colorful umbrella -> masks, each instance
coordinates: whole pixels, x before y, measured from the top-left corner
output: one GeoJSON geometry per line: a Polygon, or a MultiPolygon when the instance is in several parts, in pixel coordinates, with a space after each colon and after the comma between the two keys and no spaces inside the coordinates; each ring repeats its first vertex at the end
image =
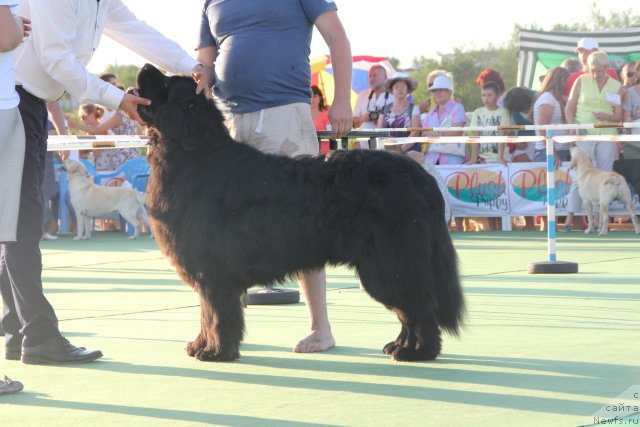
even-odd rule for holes
{"type": "MultiPolygon", "coordinates": [[[[361,56],[353,56],[353,62],[351,100],[352,107],[354,107],[359,93],[364,90],[369,89],[368,76],[369,69],[374,65],[382,65],[387,71],[387,75],[392,75],[396,71],[389,61],[387,57],[361,56]]],[[[334,83],[333,72],[328,55],[322,55],[311,59],[310,63],[312,75],[311,84],[319,87],[324,94],[326,103],[329,105],[333,102],[334,88],[334,83]]]]}

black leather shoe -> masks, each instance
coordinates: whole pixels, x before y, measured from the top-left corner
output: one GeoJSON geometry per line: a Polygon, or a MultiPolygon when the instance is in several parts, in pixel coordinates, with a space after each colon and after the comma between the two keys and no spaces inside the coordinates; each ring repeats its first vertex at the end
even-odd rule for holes
{"type": "Polygon", "coordinates": [[[20,360],[21,358],[21,346],[8,346],[6,347],[5,348],[5,359],[8,360],[20,360]]]}
{"type": "Polygon", "coordinates": [[[57,364],[80,363],[90,362],[98,359],[104,356],[100,350],[89,351],[83,348],[75,347],[64,338],[59,336],[44,343],[30,347],[22,347],[22,362],[26,364],[57,364]]]}
{"type": "MultiPolygon", "coordinates": [[[[5,360],[21,360],[21,356],[22,348],[21,346],[6,346],[5,349],[5,360]]],[[[68,340],[64,339],[64,343],[66,348],[68,352],[73,352],[77,350],[86,350],[85,347],[76,347],[71,344],[68,340]]]]}

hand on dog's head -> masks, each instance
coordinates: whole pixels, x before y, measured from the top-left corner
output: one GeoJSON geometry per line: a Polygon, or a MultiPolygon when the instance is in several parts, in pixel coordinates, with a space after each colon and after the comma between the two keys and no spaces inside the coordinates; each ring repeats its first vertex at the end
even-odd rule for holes
{"type": "Polygon", "coordinates": [[[138,105],[138,111],[142,119],[159,132],[163,140],[173,144],[178,144],[184,149],[190,151],[198,149],[201,144],[206,143],[207,139],[203,138],[204,134],[212,132],[227,132],[223,125],[219,128],[223,121],[222,116],[213,101],[206,99],[203,93],[196,94],[197,85],[193,78],[184,76],[174,76],[168,77],[151,64],[146,64],[140,70],[137,77],[137,83],[139,96],[149,99],[152,103],[148,106],[138,105]]]}

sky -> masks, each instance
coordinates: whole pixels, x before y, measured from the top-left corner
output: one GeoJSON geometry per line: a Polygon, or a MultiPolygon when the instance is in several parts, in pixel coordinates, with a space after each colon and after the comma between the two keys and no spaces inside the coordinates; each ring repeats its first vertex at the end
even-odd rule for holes
{"type": "MultiPolygon", "coordinates": [[[[485,0],[458,0],[451,3],[419,0],[336,0],[339,15],[350,41],[353,55],[393,56],[401,60],[400,66],[404,68],[410,67],[413,58],[421,56],[438,59],[438,53],[450,53],[455,47],[482,48],[490,44],[500,45],[510,40],[516,23],[526,27],[535,24],[547,30],[557,23],[573,23],[587,21],[593,0],[527,0],[523,1],[485,0]]],[[[203,0],[183,0],[176,2],[165,0],[122,0],[135,14],[168,37],[179,43],[186,51],[195,56],[194,48],[196,44],[203,0]]],[[[98,49],[89,66],[90,71],[100,73],[110,64],[126,65],[130,64],[141,65],[145,63],[144,59],[104,36],[98,49]]],[[[631,9],[633,14],[640,14],[640,3],[636,0],[601,0],[596,3],[603,15],[608,16],[610,11],[622,12],[631,9]]],[[[311,48],[311,57],[330,53],[319,33],[315,30],[311,48]]]]}

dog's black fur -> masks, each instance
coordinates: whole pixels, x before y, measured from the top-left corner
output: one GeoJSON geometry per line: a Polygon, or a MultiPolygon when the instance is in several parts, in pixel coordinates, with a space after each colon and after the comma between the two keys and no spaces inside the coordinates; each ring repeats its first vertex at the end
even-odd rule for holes
{"type": "Polygon", "coordinates": [[[281,282],[300,271],[319,269],[328,264],[345,264],[356,270],[366,291],[375,299],[396,313],[402,325],[398,338],[384,347],[384,352],[399,360],[434,360],[441,351],[440,328],[457,335],[464,308],[455,252],[444,217],[444,202],[435,180],[413,161],[399,154],[364,150],[334,152],[326,156],[292,158],[267,154],[233,140],[225,127],[222,115],[213,102],[195,93],[195,83],[188,77],[166,77],[152,65],[145,65],[138,75],[139,95],[152,101],[150,107],[139,107],[140,114],[156,131],[150,146],[151,175],[148,187],[148,205],[155,236],[163,252],[170,258],[181,278],[199,293],[201,301],[201,332],[187,348],[188,354],[202,360],[237,360],[244,329],[242,295],[251,285],[281,282]]]}
{"type": "Polygon", "coordinates": [[[613,168],[614,171],[622,175],[626,180],[633,188],[636,194],[640,195],[640,159],[621,159],[614,161],[613,168]]]}

